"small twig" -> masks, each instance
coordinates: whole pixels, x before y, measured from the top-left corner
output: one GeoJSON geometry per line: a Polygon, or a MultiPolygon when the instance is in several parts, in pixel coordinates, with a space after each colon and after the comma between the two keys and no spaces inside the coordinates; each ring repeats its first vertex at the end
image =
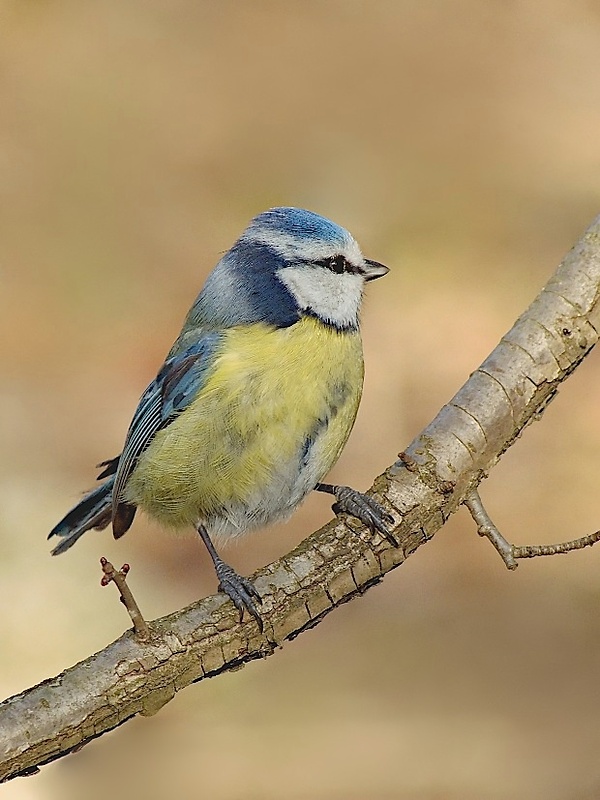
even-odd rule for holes
{"type": "Polygon", "coordinates": [[[100,560],[101,566],[104,574],[101,580],[101,586],[107,586],[111,581],[115,583],[120,593],[120,599],[127,611],[133,623],[134,629],[134,633],[140,641],[149,641],[151,637],[150,629],[140,610],[126,581],[126,577],[130,569],[129,564],[124,564],[118,572],[114,567],[106,558],[102,557],[100,560]]]}
{"type": "Polygon", "coordinates": [[[479,535],[486,536],[492,543],[504,561],[508,569],[514,569],[518,566],[517,559],[529,558],[561,554],[591,546],[600,540],[600,530],[588,535],[570,541],[548,545],[528,545],[518,546],[511,544],[505,539],[491,520],[483,505],[477,490],[473,490],[464,500],[464,504],[468,509],[477,525],[479,535]]]}
{"type": "Polygon", "coordinates": [[[515,559],[515,548],[502,535],[490,518],[485,509],[477,490],[472,490],[470,494],[464,499],[464,504],[470,512],[477,526],[478,535],[487,537],[501,556],[507,568],[511,570],[516,569],[518,565],[515,559]]]}
{"type": "Polygon", "coordinates": [[[588,546],[591,546],[600,540],[600,530],[593,533],[567,542],[548,545],[535,545],[513,546],[513,553],[515,558],[529,558],[539,556],[545,556],[566,553],[573,550],[583,549],[588,546]]]}

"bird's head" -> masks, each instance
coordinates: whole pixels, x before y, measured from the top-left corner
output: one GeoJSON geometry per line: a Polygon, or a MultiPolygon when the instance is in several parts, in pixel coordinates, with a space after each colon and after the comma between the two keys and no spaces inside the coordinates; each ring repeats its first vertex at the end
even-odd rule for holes
{"type": "Polygon", "coordinates": [[[261,321],[284,327],[291,325],[303,315],[311,315],[341,330],[356,329],[365,282],[386,275],[388,267],[364,258],[357,243],[348,231],[318,214],[298,208],[282,207],[269,209],[254,218],[238,240],[211,273],[198,299],[204,318],[209,312],[221,324],[241,324],[261,321]]]}

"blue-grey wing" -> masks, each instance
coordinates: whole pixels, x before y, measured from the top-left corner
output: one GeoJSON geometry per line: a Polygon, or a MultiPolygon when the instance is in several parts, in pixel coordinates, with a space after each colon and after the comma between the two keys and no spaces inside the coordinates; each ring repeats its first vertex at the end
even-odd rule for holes
{"type": "MultiPolygon", "coordinates": [[[[128,431],[122,455],[119,459],[113,492],[113,513],[123,501],[123,490],[140,456],[148,446],[158,431],[165,427],[192,402],[202,387],[213,362],[212,357],[219,345],[221,337],[217,332],[205,335],[198,341],[183,352],[172,357],[167,360],[156,377],[143,394],[128,431]]],[[[119,535],[115,529],[115,535],[119,535]]]]}

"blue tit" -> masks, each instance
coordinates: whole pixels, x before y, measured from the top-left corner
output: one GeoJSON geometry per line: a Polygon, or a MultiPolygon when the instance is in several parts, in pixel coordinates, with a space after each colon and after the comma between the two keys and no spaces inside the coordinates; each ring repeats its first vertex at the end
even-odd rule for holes
{"type": "Polygon", "coordinates": [[[242,616],[245,607],[262,626],[256,603],[261,599],[254,585],[220,559],[212,539],[224,540],[289,517],[311,490],[331,493],[336,499],[332,509],[349,513],[386,535],[391,518],[375,500],[347,487],[321,483],[338,458],[354,424],[362,391],[364,366],[358,316],[366,282],[387,274],[388,267],[365,258],[350,232],[314,212],[282,206],[257,215],[209,275],[161,369],[142,396],[129,428],[122,454],[101,464],[100,486],[84,496],[48,535],[61,538],[52,554],[66,552],[88,529],[102,529],[110,523],[116,539],[130,528],[138,507],[171,529],[196,527],[214,562],[220,589],[229,595],[242,616]]]}

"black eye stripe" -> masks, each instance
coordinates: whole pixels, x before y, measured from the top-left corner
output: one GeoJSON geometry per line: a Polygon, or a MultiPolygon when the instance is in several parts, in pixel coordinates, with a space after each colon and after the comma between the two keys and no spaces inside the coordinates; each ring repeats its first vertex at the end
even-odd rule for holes
{"type": "Polygon", "coordinates": [[[355,274],[360,272],[359,268],[348,262],[344,256],[339,254],[314,262],[318,265],[326,268],[337,274],[348,273],[355,274]]]}

